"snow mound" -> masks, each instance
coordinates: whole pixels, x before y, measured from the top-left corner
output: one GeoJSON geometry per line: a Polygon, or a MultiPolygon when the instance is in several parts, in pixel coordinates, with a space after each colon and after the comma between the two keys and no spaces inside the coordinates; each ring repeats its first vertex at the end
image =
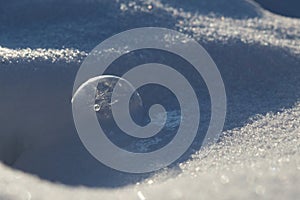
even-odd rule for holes
{"type": "Polygon", "coordinates": [[[54,184],[40,180],[30,175],[9,169],[1,165],[0,184],[2,189],[0,197],[4,199],[8,198],[17,199],[30,199],[31,197],[39,199],[68,199],[74,197],[75,193],[77,198],[86,199],[94,198],[113,199],[127,198],[134,199],[160,199],[164,198],[171,199],[205,199],[209,198],[222,199],[234,199],[246,198],[271,199],[275,198],[284,199],[296,199],[299,194],[298,187],[300,179],[299,145],[300,133],[300,105],[298,102],[294,107],[277,114],[269,113],[267,115],[256,117],[253,122],[246,124],[242,127],[231,130],[224,133],[226,135],[221,142],[201,152],[196,153],[192,160],[181,164],[180,169],[184,172],[179,175],[171,171],[165,171],[134,185],[119,189],[111,190],[95,189],[91,189],[80,187],[68,187],[64,185],[54,184]]]}
{"type": "Polygon", "coordinates": [[[295,17],[299,18],[300,16],[299,10],[300,8],[300,2],[296,0],[288,0],[284,1],[278,0],[273,0],[271,4],[270,1],[266,0],[254,0],[257,2],[265,8],[271,11],[272,12],[285,16],[291,17],[295,17]]]}

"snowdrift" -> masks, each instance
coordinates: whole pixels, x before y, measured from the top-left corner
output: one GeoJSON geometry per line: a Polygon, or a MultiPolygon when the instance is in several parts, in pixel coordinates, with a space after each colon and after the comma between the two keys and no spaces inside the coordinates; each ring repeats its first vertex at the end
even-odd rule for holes
{"type": "MultiPolygon", "coordinates": [[[[236,0],[196,1],[180,1],[150,0],[144,1],[112,0],[85,0],[67,1],[49,0],[35,1],[1,1],[0,11],[0,89],[1,93],[0,116],[0,159],[3,163],[0,167],[0,199],[67,199],[75,196],[85,199],[97,198],[112,199],[128,198],[141,199],[147,198],[156,199],[189,199],[210,198],[221,199],[244,198],[275,198],[294,199],[300,194],[297,187],[300,183],[299,174],[300,92],[300,20],[275,15],[265,11],[253,2],[236,0]],[[142,26],[159,26],[174,29],[193,36],[207,50],[218,66],[224,81],[227,94],[228,110],[224,131],[219,143],[199,153],[196,142],[185,160],[168,169],[152,174],[135,175],[118,172],[103,165],[97,161],[85,150],[78,137],[73,123],[71,105],[73,81],[81,63],[91,49],[109,36],[128,29],[142,26]]],[[[210,116],[206,114],[201,121],[207,125],[210,116]]],[[[203,106],[209,107],[209,101],[203,100],[203,106]]]]}

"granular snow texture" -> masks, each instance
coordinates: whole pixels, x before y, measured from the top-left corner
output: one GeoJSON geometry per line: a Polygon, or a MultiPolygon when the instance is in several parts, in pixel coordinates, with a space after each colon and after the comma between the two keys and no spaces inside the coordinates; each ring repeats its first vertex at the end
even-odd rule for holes
{"type": "Polygon", "coordinates": [[[241,0],[182,1],[152,0],[140,1],[118,0],[99,0],[95,1],[83,0],[67,1],[49,0],[17,1],[0,2],[0,89],[1,93],[0,106],[0,158],[3,162],[0,166],[0,199],[104,199],[264,199],[298,199],[300,195],[299,188],[300,180],[300,20],[274,15],[250,1],[241,0]],[[144,26],[156,26],[174,29],[192,36],[205,48],[215,61],[222,75],[227,93],[228,111],[223,133],[218,143],[206,149],[193,153],[189,159],[171,168],[143,176],[120,173],[102,165],[91,157],[79,141],[73,122],[71,108],[72,87],[76,72],[82,61],[93,47],[112,35],[125,30],[144,26]]]}

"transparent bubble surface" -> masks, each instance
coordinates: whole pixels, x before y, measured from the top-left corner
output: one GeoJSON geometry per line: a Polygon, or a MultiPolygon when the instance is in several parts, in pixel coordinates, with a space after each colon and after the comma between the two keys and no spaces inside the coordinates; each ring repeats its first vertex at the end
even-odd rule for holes
{"type": "Polygon", "coordinates": [[[136,90],[129,82],[124,79],[120,78],[116,76],[110,76],[106,75],[100,76],[95,80],[97,83],[97,88],[95,96],[95,102],[94,109],[97,113],[98,120],[113,120],[112,112],[110,107],[115,104],[118,104],[120,99],[125,95],[129,93],[133,93],[131,100],[128,106],[130,111],[131,111],[131,115],[136,121],[140,122],[144,121],[144,114],[145,116],[142,100],[140,96],[136,91],[136,90]],[[112,94],[116,85],[117,83],[122,89],[123,93],[119,93],[115,94],[115,98],[112,102],[112,94]]]}

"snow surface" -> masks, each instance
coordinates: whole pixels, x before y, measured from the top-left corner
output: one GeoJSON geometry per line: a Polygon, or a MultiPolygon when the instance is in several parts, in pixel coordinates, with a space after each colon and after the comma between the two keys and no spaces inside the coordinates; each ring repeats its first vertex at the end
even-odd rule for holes
{"type": "MultiPolygon", "coordinates": [[[[6,164],[0,164],[0,199],[132,199],[254,199],[299,199],[300,171],[300,42],[300,20],[278,16],[262,9],[255,3],[243,0],[182,1],[151,0],[143,1],[113,0],[83,0],[67,1],[49,0],[0,1],[0,84],[1,98],[0,111],[0,159],[6,164]],[[185,160],[169,169],[147,175],[132,175],[111,170],[92,158],[79,141],[72,119],[71,106],[72,88],[77,69],[82,61],[91,49],[106,38],[121,31],[141,26],[160,26],[174,29],[191,35],[203,45],[215,61],[223,77],[227,92],[228,112],[223,134],[220,142],[200,152],[195,144],[190,160],[185,160]]],[[[209,120],[209,115],[203,115],[204,124],[209,120]]],[[[204,99],[204,106],[209,104],[204,99]]]]}
{"type": "Polygon", "coordinates": [[[295,17],[299,18],[300,16],[299,10],[300,6],[300,2],[297,0],[287,0],[283,1],[279,0],[273,0],[271,4],[270,1],[266,0],[254,0],[257,2],[265,8],[275,13],[286,16],[291,17],[295,17]]]}

